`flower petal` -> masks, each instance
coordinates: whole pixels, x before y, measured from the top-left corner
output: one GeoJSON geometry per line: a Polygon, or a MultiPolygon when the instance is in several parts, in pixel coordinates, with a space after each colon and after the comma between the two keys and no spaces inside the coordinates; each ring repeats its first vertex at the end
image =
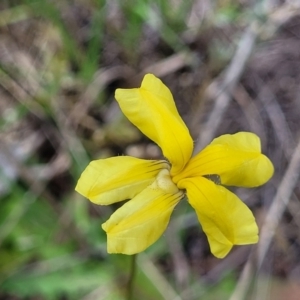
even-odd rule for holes
{"type": "Polygon", "coordinates": [[[178,176],[172,179],[176,182],[183,178],[207,175],[219,175],[221,179],[221,184],[245,187],[254,187],[262,185],[272,177],[274,170],[274,168],[271,162],[265,155],[261,154],[261,147],[259,137],[252,133],[246,132],[241,132],[232,135],[227,134],[213,140],[212,143],[191,159],[183,172],[178,176]]]}
{"type": "Polygon", "coordinates": [[[164,155],[170,162],[172,166],[171,172],[175,175],[181,171],[191,156],[193,148],[193,142],[188,129],[179,115],[170,91],[162,82],[162,81],[151,74],[147,74],[144,78],[140,88],[130,89],[117,89],[115,96],[123,112],[129,120],[143,132],[147,136],[161,147],[164,155]]]}
{"type": "Polygon", "coordinates": [[[168,164],[164,161],[148,160],[144,160],[128,156],[121,156],[117,157],[114,157],[92,161],[82,173],[75,190],[96,204],[106,205],[135,197],[140,192],[154,181],[158,173],[163,169],[169,169],[168,164]]]}
{"type": "Polygon", "coordinates": [[[102,225],[102,228],[107,232],[108,242],[107,249],[108,253],[114,253],[133,254],[141,252],[151,245],[160,237],[167,227],[173,209],[183,196],[183,193],[176,188],[177,192],[175,193],[168,193],[157,185],[155,181],[151,186],[149,186],[131,200],[126,203],[113,214],[107,222],[102,225]]]}
{"type": "Polygon", "coordinates": [[[258,229],[253,214],[249,209],[237,196],[221,186],[215,184],[209,180],[202,177],[198,177],[196,178],[187,178],[179,182],[179,187],[187,189],[187,195],[189,202],[196,211],[200,223],[201,223],[203,230],[206,234],[210,245],[211,251],[216,257],[221,258],[225,257],[234,245],[239,245],[252,244],[258,242],[258,229]]]}

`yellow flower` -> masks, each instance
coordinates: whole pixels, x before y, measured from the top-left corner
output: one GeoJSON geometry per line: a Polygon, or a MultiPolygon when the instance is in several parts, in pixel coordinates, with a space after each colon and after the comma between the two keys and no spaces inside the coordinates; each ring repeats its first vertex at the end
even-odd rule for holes
{"type": "Polygon", "coordinates": [[[196,156],[192,157],[193,142],[188,129],[179,115],[170,90],[157,78],[151,74],[147,74],[144,78],[140,88],[130,89],[117,89],[115,96],[123,112],[131,122],[160,147],[166,160],[145,160],[127,156],[114,157],[92,161],[83,172],[76,187],[78,192],[96,204],[107,205],[128,199],[131,199],[117,210],[111,216],[101,227],[107,232],[108,243],[107,247],[109,253],[135,254],[144,250],[155,242],[164,232],[168,224],[172,211],[181,199],[186,195],[190,204],[195,210],[204,232],[207,236],[211,251],[216,257],[224,258],[234,245],[252,244],[258,242],[258,229],[252,213],[244,203],[234,194],[222,186],[224,185],[246,187],[255,187],[263,184],[270,179],[274,171],[273,166],[269,159],[261,153],[260,139],[254,133],[242,132],[231,135],[227,134],[216,138],[196,156]]]}

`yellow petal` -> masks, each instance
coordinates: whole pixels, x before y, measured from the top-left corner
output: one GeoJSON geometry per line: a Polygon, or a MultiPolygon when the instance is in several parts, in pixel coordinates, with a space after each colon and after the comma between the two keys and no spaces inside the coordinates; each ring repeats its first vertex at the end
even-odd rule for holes
{"type": "Polygon", "coordinates": [[[127,156],[121,156],[117,157],[114,157],[92,161],[83,172],[76,186],[75,190],[96,204],[106,205],[135,197],[139,192],[152,183],[159,172],[163,169],[169,168],[168,164],[164,161],[144,160],[127,156]]]}
{"type": "Polygon", "coordinates": [[[246,205],[235,195],[223,187],[215,184],[209,180],[202,177],[184,179],[179,182],[179,187],[187,189],[187,195],[189,202],[196,211],[200,223],[201,223],[203,230],[206,234],[210,245],[211,251],[216,257],[221,258],[225,257],[234,245],[239,245],[252,244],[258,242],[258,229],[252,213],[246,205]]]}
{"type": "MultiPolygon", "coordinates": [[[[102,225],[102,227],[107,233],[108,242],[107,249],[108,253],[114,253],[133,254],[141,252],[151,245],[160,237],[167,227],[173,209],[183,196],[182,192],[178,190],[176,186],[172,184],[171,190],[167,186],[168,193],[162,185],[156,181],[150,186],[149,186],[131,200],[126,203],[113,214],[107,222],[102,225]]],[[[163,184],[165,179],[161,179],[163,184]]]]}
{"type": "Polygon", "coordinates": [[[213,142],[192,158],[182,173],[173,179],[176,182],[183,178],[215,174],[220,176],[221,180],[221,184],[245,187],[254,187],[262,185],[272,177],[274,170],[274,168],[271,162],[265,155],[261,154],[261,150],[260,139],[255,134],[247,132],[241,132],[232,135],[227,134],[213,140],[213,142]]]}
{"type": "Polygon", "coordinates": [[[147,74],[144,78],[140,88],[130,89],[117,89],[115,96],[123,112],[129,120],[143,132],[147,136],[161,147],[164,155],[170,162],[172,166],[172,174],[176,174],[181,171],[191,156],[193,148],[193,142],[188,129],[178,113],[170,90],[162,83],[162,81],[151,74],[147,74]]]}

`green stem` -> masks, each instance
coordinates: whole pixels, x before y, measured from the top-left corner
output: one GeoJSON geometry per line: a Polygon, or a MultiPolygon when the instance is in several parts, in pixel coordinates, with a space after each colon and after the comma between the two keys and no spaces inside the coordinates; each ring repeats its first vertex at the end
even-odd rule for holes
{"type": "Polygon", "coordinates": [[[127,284],[127,295],[126,300],[132,300],[133,294],[134,279],[136,271],[136,259],[137,255],[135,254],[131,256],[130,272],[127,284]]]}

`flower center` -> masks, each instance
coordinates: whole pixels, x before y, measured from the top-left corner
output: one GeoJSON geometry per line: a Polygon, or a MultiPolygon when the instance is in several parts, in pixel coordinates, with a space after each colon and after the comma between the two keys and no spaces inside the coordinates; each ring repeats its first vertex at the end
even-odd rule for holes
{"type": "Polygon", "coordinates": [[[173,182],[171,178],[169,170],[165,169],[162,169],[158,174],[154,182],[152,183],[151,188],[156,189],[158,188],[162,190],[167,193],[174,194],[180,192],[180,191],[177,187],[173,182]]]}

